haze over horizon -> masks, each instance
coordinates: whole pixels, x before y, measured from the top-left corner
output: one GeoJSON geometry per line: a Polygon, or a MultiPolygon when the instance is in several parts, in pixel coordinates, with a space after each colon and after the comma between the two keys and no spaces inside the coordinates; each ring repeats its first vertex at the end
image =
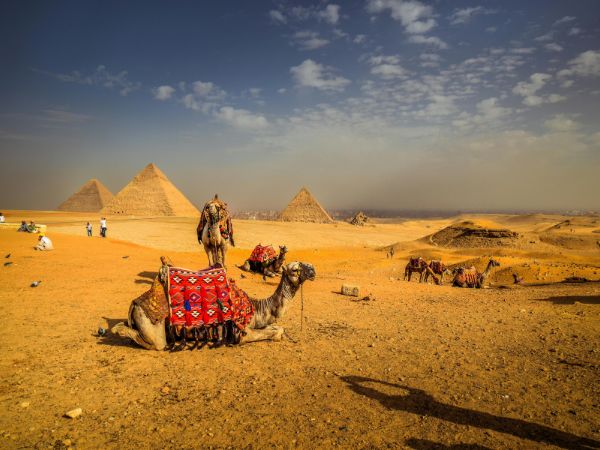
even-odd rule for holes
{"type": "Polygon", "coordinates": [[[197,2],[117,1],[4,2],[0,7],[2,66],[0,73],[0,151],[2,155],[0,209],[54,209],[90,178],[97,178],[115,194],[149,163],[154,162],[193,203],[200,206],[216,192],[235,209],[282,209],[303,185],[328,209],[521,210],[600,210],[600,3],[592,0],[569,2],[365,0],[348,2],[320,1],[197,2]]]}

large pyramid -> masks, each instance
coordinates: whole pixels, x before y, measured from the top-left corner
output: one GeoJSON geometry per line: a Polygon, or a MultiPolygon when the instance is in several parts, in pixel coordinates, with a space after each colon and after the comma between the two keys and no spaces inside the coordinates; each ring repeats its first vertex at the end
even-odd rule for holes
{"type": "Polygon", "coordinates": [[[156,216],[199,216],[200,212],[170,181],[155,164],[150,163],[140,172],[114,197],[112,201],[102,209],[102,213],[117,215],[156,216]]]}
{"type": "Polygon", "coordinates": [[[282,212],[280,215],[279,219],[283,221],[303,222],[326,223],[332,223],[334,222],[332,218],[312,195],[307,188],[303,187],[282,212]]]}
{"type": "Polygon", "coordinates": [[[58,210],[62,211],[85,212],[98,212],[114,198],[113,194],[97,179],[89,179],[79,190],[58,206],[58,210]]]}

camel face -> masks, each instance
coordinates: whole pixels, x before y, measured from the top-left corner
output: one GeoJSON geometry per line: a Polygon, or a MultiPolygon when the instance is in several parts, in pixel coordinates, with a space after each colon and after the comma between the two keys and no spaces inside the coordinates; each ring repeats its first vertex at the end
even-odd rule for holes
{"type": "Polygon", "coordinates": [[[313,281],[316,277],[316,272],[313,265],[309,263],[297,262],[292,262],[284,266],[284,272],[287,277],[293,285],[298,286],[305,282],[304,281],[308,280],[313,281]]]}
{"type": "Polygon", "coordinates": [[[494,260],[490,260],[490,263],[491,267],[499,267],[500,265],[500,263],[498,261],[494,260]]]}

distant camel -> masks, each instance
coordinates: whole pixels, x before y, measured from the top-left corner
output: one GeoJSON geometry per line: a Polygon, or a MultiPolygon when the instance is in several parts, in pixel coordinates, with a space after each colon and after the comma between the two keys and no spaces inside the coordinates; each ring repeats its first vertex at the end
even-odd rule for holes
{"type": "Polygon", "coordinates": [[[428,266],[426,261],[420,256],[418,257],[411,257],[408,262],[405,269],[404,280],[411,281],[412,273],[415,272],[419,273],[420,276],[418,281],[422,283],[424,274],[426,271],[428,266]]]}
{"type": "Polygon", "coordinates": [[[263,262],[259,261],[252,261],[248,258],[242,266],[238,266],[238,268],[244,271],[249,272],[261,273],[265,277],[274,277],[281,272],[281,269],[285,261],[285,256],[288,251],[286,245],[282,246],[279,246],[279,253],[277,257],[268,261],[263,262]]]}
{"type": "Polygon", "coordinates": [[[467,268],[460,268],[456,269],[453,281],[453,286],[457,287],[476,288],[482,288],[493,267],[499,267],[500,263],[492,259],[490,259],[483,273],[478,272],[475,267],[467,268]]]}
{"type": "Polygon", "coordinates": [[[445,265],[441,260],[433,260],[428,264],[428,268],[425,272],[424,277],[424,282],[427,283],[430,276],[432,277],[437,284],[443,284],[444,275],[451,272],[445,265]]]}
{"type": "Polygon", "coordinates": [[[214,199],[206,204],[201,215],[200,221],[197,228],[197,236],[198,240],[203,246],[208,258],[209,266],[213,266],[219,264],[226,268],[225,260],[229,244],[235,246],[233,238],[233,229],[230,217],[226,207],[226,204],[219,200],[216,194],[214,199]]]}

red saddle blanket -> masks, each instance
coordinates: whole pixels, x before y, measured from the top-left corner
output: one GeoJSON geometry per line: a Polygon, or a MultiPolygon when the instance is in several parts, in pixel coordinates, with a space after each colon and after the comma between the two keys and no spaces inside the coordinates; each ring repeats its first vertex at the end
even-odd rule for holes
{"type": "Polygon", "coordinates": [[[261,246],[260,244],[255,247],[250,256],[249,261],[259,262],[261,263],[269,261],[275,259],[277,255],[274,248],[270,245],[266,246],[261,246]]]}
{"type": "Polygon", "coordinates": [[[253,308],[246,293],[237,287],[232,279],[228,282],[225,269],[221,268],[212,268],[196,271],[181,268],[169,267],[169,286],[170,324],[176,326],[180,325],[193,328],[220,324],[232,320],[241,330],[248,324],[253,315],[253,308]]]}

